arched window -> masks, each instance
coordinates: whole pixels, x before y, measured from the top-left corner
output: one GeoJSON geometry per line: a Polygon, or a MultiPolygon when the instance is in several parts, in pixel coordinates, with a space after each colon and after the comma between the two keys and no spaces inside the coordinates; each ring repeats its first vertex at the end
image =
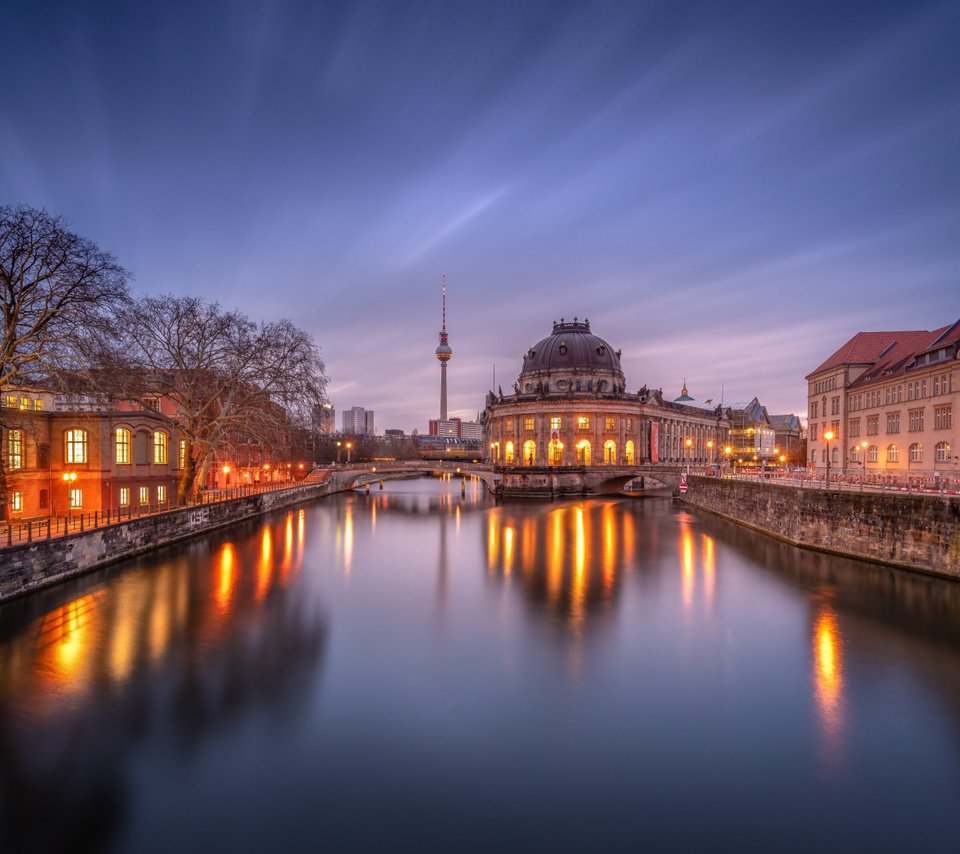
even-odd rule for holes
{"type": "Polygon", "coordinates": [[[949,461],[951,448],[949,443],[945,441],[940,441],[935,447],[935,458],[937,462],[945,462],[949,461]]]}
{"type": "Polygon", "coordinates": [[[505,448],[505,462],[509,464],[514,463],[514,451],[515,447],[513,441],[507,441],[505,448]]]}
{"type": "Polygon", "coordinates": [[[893,463],[898,462],[899,456],[898,446],[895,444],[890,444],[887,449],[887,462],[893,463]]]}
{"type": "Polygon", "coordinates": [[[591,443],[587,440],[584,439],[577,442],[576,446],[577,458],[577,464],[583,466],[591,466],[591,443]]]}
{"type": "Polygon", "coordinates": [[[153,464],[163,465],[167,463],[167,434],[162,431],[155,431],[153,434],[153,464]]]}
{"type": "Polygon", "coordinates": [[[870,445],[867,452],[868,462],[872,462],[874,463],[878,462],[878,447],[875,445],[870,445]]]}
{"type": "Polygon", "coordinates": [[[923,458],[923,448],[921,443],[914,443],[909,446],[909,458],[910,462],[921,462],[923,458]]]}
{"type": "Polygon", "coordinates": [[[625,447],[625,457],[627,465],[634,465],[635,455],[635,446],[633,440],[627,440],[625,447]]]}
{"type": "Polygon", "coordinates": [[[536,461],[536,443],[532,440],[526,440],[523,445],[523,464],[528,465],[535,465],[536,461]]]}
{"type": "Polygon", "coordinates": [[[838,448],[834,447],[831,454],[832,456],[832,463],[837,465],[840,461],[840,453],[838,448]]]}
{"type": "Polygon", "coordinates": [[[616,443],[612,440],[607,440],[604,444],[604,463],[608,465],[614,465],[617,461],[616,457],[617,455],[616,443]]]}
{"type": "Polygon", "coordinates": [[[65,447],[65,452],[64,459],[67,464],[82,464],[87,463],[88,459],[87,448],[87,431],[80,429],[66,430],[64,435],[65,447]]]}
{"type": "Polygon", "coordinates": [[[130,455],[131,439],[131,434],[130,430],[119,426],[115,431],[115,459],[117,464],[126,465],[130,464],[131,459],[130,455]]]}
{"type": "Polygon", "coordinates": [[[548,446],[548,461],[550,465],[562,465],[563,459],[563,445],[561,441],[552,439],[548,446]]]}
{"type": "Polygon", "coordinates": [[[859,445],[854,445],[850,450],[850,457],[851,461],[856,462],[862,462],[860,455],[861,450],[859,445]]]}

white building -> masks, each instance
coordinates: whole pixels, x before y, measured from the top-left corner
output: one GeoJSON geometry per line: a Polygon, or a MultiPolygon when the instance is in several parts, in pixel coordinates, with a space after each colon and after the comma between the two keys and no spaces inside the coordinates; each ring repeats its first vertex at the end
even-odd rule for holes
{"type": "Polygon", "coordinates": [[[342,414],[342,433],[348,435],[362,435],[371,436],[375,435],[374,416],[374,411],[364,409],[363,407],[353,406],[349,410],[345,410],[342,414]]]}

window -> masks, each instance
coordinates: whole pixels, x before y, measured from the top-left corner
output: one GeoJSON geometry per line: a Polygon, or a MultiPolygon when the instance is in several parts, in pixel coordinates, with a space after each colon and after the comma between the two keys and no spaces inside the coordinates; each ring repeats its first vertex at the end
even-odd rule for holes
{"type": "Polygon", "coordinates": [[[157,503],[162,504],[166,502],[166,485],[157,485],[157,503]]]}
{"type": "Polygon", "coordinates": [[[76,488],[71,488],[69,491],[69,505],[70,509],[81,509],[83,505],[83,496],[82,489],[76,488]]]}
{"type": "Polygon", "coordinates": [[[139,489],[139,501],[140,505],[149,505],[150,501],[149,490],[149,486],[140,486],[139,489]]]}
{"type": "Polygon", "coordinates": [[[550,430],[557,430],[561,429],[561,418],[558,416],[554,416],[550,418],[550,430]]]}
{"type": "Polygon", "coordinates": [[[625,460],[627,465],[632,466],[635,462],[635,446],[633,440],[628,440],[625,445],[625,460]]]}
{"type": "Polygon", "coordinates": [[[130,464],[130,455],[131,433],[128,429],[120,427],[115,430],[115,447],[116,451],[115,458],[117,464],[126,465],[130,464]]]}
{"type": "Polygon", "coordinates": [[[820,435],[817,429],[818,425],[815,423],[811,423],[809,427],[809,434],[813,441],[816,441],[816,438],[820,435]]]}
{"type": "Polygon", "coordinates": [[[951,449],[949,443],[942,441],[935,446],[935,458],[937,462],[948,462],[950,458],[950,453],[951,449]]]}
{"type": "Polygon", "coordinates": [[[890,444],[887,449],[887,462],[894,463],[898,462],[899,456],[898,446],[895,444],[890,444]]]}
{"type": "Polygon", "coordinates": [[[148,398],[144,400],[144,404],[145,408],[156,411],[159,411],[159,400],[156,398],[148,398]]]}
{"type": "Polygon", "coordinates": [[[121,487],[119,493],[119,503],[121,507],[128,507],[130,503],[130,489],[127,487],[121,487]]]}
{"type": "Polygon", "coordinates": [[[810,405],[810,418],[819,418],[818,409],[818,403],[814,401],[810,405]]]}
{"type": "Polygon", "coordinates": [[[20,491],[13,491],[10,495],[10,508],[13,513],[18,513],[23,511],[23,493],[20,491]]]}
{"type": "Polygon", "coordinates": [[[604,463],[608,465],[613,465],[617,463],[616,454],[616,443],[612,440],[607,440],[604,445],[604,463]]]}
{"type": "Polygon", "coordinates": [[[605,431],[612,431],[616,430],[616,418],[611,416],[605,416],[605,431]]]}
{"type": "Polygon", "coordinates": [[[942,406],[934,408],[934,429],[949,429],[952,425],[952,406],[942,406]]]}
{"type": "Polygon", "coordinates": [[[34,400],[34,411],[43,411],[43,400],[39,398],[34,400]]]}
{"type": "Polygon", "coordinates": [[[921,462],[923,458],[923,453],[922,444],[918,443],[914,443],[909,446],[909,458],[910,462],[921,462]]]}
{"type": "Polygon", "coordinates": [[[524,431],[533,431],[535,428],[535,421],[533,417],[525,417],[524,420],[524,431]]]}
{"type": "Polygon", "coordinates": [[[552,465],[562,465],[563,459],[563,445],[558,441],[553,441],[549,443],[549,463],[552,465]]]}
{"type": "Polygon", "coordinates": [[[513,418],[506,418],[504,424],[504,429],[507,431],[513,431],[513,418]]]}
{"type": "Polygon", "coordinates": [[[850,450],[850,457],[851,461],[856,462],[862,462],[860,454],[861,454],[861,449],[859,445],[853,445],[850,450]]]}
{"type": "Polygon", "coordinates": [[[856,437],[860,436],[860,432],[861,424],[860,418],[850,420],[849,427],[848,435],[851,437],[856,437]]]}
{"type": "Polygon", "coordinates": [[[505,463],[511,464],[515,462],[515,452],[514,443],[511,441],[507,441],[505,448],[505,463]]]}
{"type": "Polygon", "coordinates": [[[586,416],[579,416],[577,419],[577,430],[590,430],[590,418],[586,416]]]}
{"type": "Polygon", "coordinates": [[[8,464],[10,469],[21,469],[23,466],[23,431],[20,429],[12,429],[8,431],[8,464]]]}
{"type": "Polygon", "coordinates": [[[879,415],[874,415],[872,416],[868,416],[866,420],[866,435],[877,435],[879,432],[879,415]]]}
{"type": "Polygon", "coordinates": [[[633,430],[633,417],[626,417],[626,430],[629,432],[633,430]]]}
{"type": "Polygon", "coordinates": [[[924,409],[909,410],[909,431],[922,431],[924,428],[924,409]]]}
{"type": "Polygon", "coordinates": [[[893,413],[888,413],[886,417],[886,432],[890,434],[900,433],[900,412],[895,412],[893,413]]]}
{"type": "Polygon", "coordinates": [[[838,464],[840,461],[839,449],[836,447],[834,447],[831,453],[832,459],[832,464],[838,464]]]}
{"type": "Polygon", "coordinates": [[[39,491],[39,505],[40,509],[47,509],[49,500],[49,493],[48,489],[44,488],[39,491]]]}
{"type": "Polygon", "coordinates": [[[836,415],[840,414],[840,397],[834,397],[831,401],[831,414],[836,415]]]}
{"type": "Polygon", "coordinates": [[[874,463],[878,462],[878,447],[875,445],[871,445],[868,449],[868,462],[872,462],[874,463]]]}
{"type": "Polygon", "coordinates": [[[536,462],[536,447],[535,442],[531,440],[527,440],[523,446],[523,464],[533,466],[536,462]]]}
{"type": "Polygon", "coordinates": [[[76,464],[87,463],[88,459],[87,454],[87,431],[80,429],[73,429],[65,431],[65,461],[69,464],[76,464]]]}
{"type": "Polygon", "coordinates": [[[178,444],[178,468],[182,469],[186,468],[187,458],[187,444],[186,440],[180,440],[178,444]]]}
{"type": "Polygon", "coordinates": [[[154,464],[166,464],[167,460],[167,434],[162,431],[155,431],[153,435],[153,460],[154,464]]]}

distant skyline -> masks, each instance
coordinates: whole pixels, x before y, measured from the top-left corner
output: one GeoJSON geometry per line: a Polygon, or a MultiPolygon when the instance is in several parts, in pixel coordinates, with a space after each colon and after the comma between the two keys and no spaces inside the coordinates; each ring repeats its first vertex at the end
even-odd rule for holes
{"type": "Polygon", "coordinates": [[[758,398],[772,412],[806,414],[804,376],[859,330],[932,329],[960,318],[960,166],[960,4],[951,2],[775,3],[515,2],[93,2],[80,0],[4,7],[6,69],[0,123],[0,201],[45,208],[119,259],[133,274],[136,293],[197,294],[264,319],[288,317],[313,334],[324,355],[337,414],[356,404],[375,411],[377,428],[425,429],[439,413],[440,276],[447,275],[449,415],[473,419],[494,383],[512,387],[527,348],[550,332],[552,320],[588,317],[594,332],[620,350],[629,391],[648,385],[676,398],[684,380],[697,402],[758,398]]]}

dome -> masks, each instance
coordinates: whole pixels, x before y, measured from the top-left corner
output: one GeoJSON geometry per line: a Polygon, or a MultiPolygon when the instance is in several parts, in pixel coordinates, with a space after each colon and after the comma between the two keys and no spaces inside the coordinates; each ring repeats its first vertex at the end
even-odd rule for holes
{"type": "Polygon", "coordinates": [[[588,319],[580,322],[575,318],[573,322],[554,323],[552,333],[535,344],[525,354],[519,384],[522,392],[539,391],[547,393],[586,392],[614,392],[622,390],[624,381],[620,360],[620,351],[614,349],[603,339],[591,333],[588,319]]]}

